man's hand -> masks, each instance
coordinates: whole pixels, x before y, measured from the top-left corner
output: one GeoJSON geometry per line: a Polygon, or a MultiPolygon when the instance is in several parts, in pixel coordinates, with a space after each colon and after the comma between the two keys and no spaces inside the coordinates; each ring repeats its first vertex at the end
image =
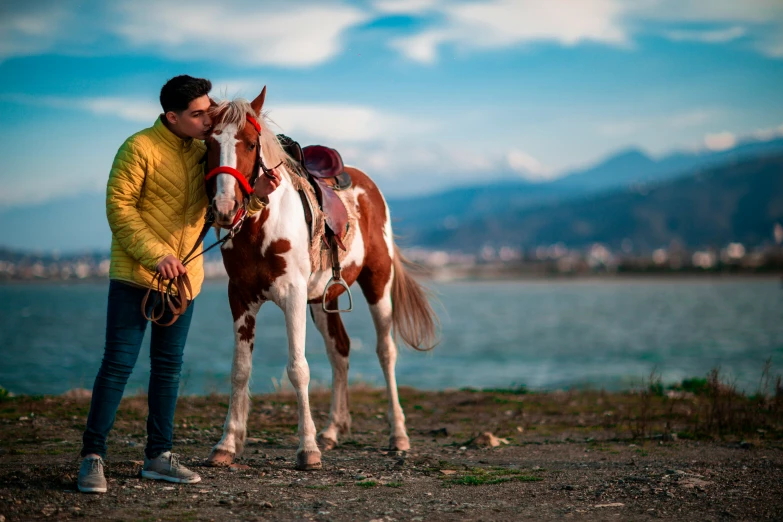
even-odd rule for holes
{"type": "Polygon", "coordinates": [[[157,271],[162,274],[163,277],[167,279],[173,279],[180,275],[185,275],[187,272],[187,268],[173,255],[167,255],[157,266],[157,271]]]}
{"type": "Polygon", "coordinates": [[[281,176],[276,169],[270,169],[268,174],[261,174],[256,181],[254,187],[254,193],[259,198],[264,198],[273,192],[280,184],[282,179],[281,176]]]}

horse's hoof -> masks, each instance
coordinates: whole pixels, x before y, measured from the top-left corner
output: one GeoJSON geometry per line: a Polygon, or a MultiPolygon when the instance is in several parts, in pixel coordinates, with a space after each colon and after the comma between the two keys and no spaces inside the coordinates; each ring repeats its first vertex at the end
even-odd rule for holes
{"type": "Polygon", "coordinates": [[[389,446],[390,451],[410,451],[410,442],[408,437],[403,437],[391,436],[389,446]]]}
{"type": "Polygon", "coordinates": [[[234,453],[223,450],[217,449],[213,449],[206,462],[206,466],[217,467],[226,467],[231,465],[235,457],[234,453]]]}
{"type": "Polygon", "coordinates": [[[329,451],[333,449],[338,445],[337,441],[327,437],[323,436],[319,436],[317,439],[317,443],[321,451],[329,451]]]}
{"type": "Polygon", "coordinates": [[[320,451],[303,451],[296,454],[296,469],[302,471],[318,470],[322,468],[320,451]]]}

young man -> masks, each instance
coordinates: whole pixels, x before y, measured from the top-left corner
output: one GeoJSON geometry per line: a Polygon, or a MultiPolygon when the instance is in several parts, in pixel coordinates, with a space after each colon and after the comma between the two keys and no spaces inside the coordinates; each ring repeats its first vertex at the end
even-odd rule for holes
{"type": "MultiPolygon", "coordinates": [[[[102,363],[95,381],[87,424],[83,437],[82,461],[77,486],[81,492],[104,493],[108,489],[103,470],[108,437],[129,376],[136,362],[148,322],[141,310],[142,301],[157,271],[168,279],[188,273],[195,299],[204,280],[202,258],[198,257],[186,268],[181,261],[195,245],[203,226],[207,206],[202,159],[206,149],[202,140],[209,134],[212,122],[209,116],[211,81],[183,75],[171,79],[161,88],[160,99],[163,112],[153,125],[129,137],[117,152],[108,180],[106,205],[108,221],[112,232],[110,276],[105,349],[102,363]]],[[[184,348],[194,308],[193,301],[173,325],[165,327],[152,323],[150,354],[151,370],[148,393],[147,441],[142,477],[180,483],[195,483],[201,480],[199,475],[183,466],[172,452],[173,424],[184,348]]],[[[262,175],[254,188],[257,197],[262,198],[272,192],[279,184],[278,174],[274,181],[262,175]]],[[[164,324],[173,317],[168,310],[159,322],[164,324]]]]}

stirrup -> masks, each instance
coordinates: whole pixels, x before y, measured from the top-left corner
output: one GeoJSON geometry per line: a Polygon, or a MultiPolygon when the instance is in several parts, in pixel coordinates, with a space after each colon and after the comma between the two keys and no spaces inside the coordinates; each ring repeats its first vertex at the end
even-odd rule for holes
{"type": "Polygon", "coordinates": [[[342,278],[337,279],[333,276],[328,282],[324,290],[322,298],[322,310],[326,313],[333,313],[350,312],[353,310],[352,295],[349,287],[342,278]],[[332,310],[327,308],[327,303],[326,299],[329,288],[334,285],[340,284],[346,290],[349,300],[349,304],[348,309],[340,310],[339,307],[339,297],[335,298],[338,302],[338,310],[332,310]]]}

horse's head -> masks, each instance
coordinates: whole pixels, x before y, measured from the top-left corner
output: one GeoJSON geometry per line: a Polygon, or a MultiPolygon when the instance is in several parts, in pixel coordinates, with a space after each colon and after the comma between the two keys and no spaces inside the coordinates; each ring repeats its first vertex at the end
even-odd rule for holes
{"type": "Polygon", "coordinates": [[[266,93],[265,86],[259,96],[249,103],[245,100],[224,101],[213,105],[210,112],[213,120],[212,132],[207,138],[206,187],[217,225],[228,228],[242,217],[246,201],[258,176],[267,172],[267,165],[274,167],[277,163],[269,163],[277,158],[276,154],[270,152],[270,135],[276,144],[275,136],[266,127],[261,113],[266,93]],[[269,155],[276,156],[268,159],[269,155]]]}

